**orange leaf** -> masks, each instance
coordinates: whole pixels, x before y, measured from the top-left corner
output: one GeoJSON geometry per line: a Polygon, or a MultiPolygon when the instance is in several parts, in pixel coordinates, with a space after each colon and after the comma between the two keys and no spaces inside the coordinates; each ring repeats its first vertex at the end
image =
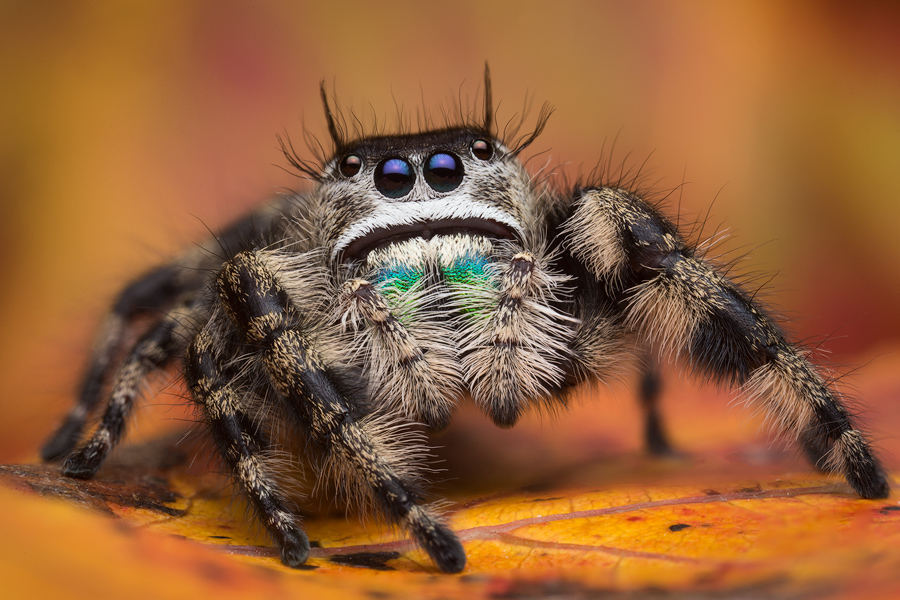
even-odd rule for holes
{"type": "MultiPolygon", "coordinates": [[[[688,392],[689,386],[672,380],[670,387],[682,410],[673,416],[674,431],[723,428],[737,442],[673,459],[652,459],[625,449],[636,410],[611,396],[575,409],[572,419],[561,417],[560,433],[533,419],[517,430],[499,432],[466,410],[444,438],[443,454],[458,484],[447,493],[456,503],[447,518],[465,545],[470,560],[462,576],[439,575],[424,554],[399,534],[376,522],[349,518],[328,509],[312,510],[305,523],[314,545],[306,568],[294,571],[281,565],[273,548],[231,494],[226,480],[197,457],[197,449],[169,434],[125,448],[90,482],[61,477],[55,467],[29,465],[0,467],[0,482],[20,492],[3,491],[3,578],[24,596],[43,594],[89,597],[195,597],[204,593],[226,598],[252,592],[268,595],[314,593],[318,597],[371,597],[371,593],[424,597],[572,594],[588,589],[645,590],[660,588],[705,593],[750,590],[759,595],[839,595],[865,589],[870,598],[899,591],[900,506],[895,500],[861,501],[837,478],[820,475],[789,455],[746,440],[751,434],[741,416],[699,408],[717,406],[711,392],[688,392]],[[59,497],[117,518],[111,519],[36,496],[59,497]],[[532,466],[517,463],[516,449],[537,448],[538,459],[525,453],[532,466]],[[583,435],[604,421],[630,425],[583,435]],[[573,456],[573,445],[587,446],[586,457],[573,456]],[[484,453],[480,463],[466,454],[474,451],[484,453]]],[[[887,391],[877,370],[866,383],[887,391]]]]}

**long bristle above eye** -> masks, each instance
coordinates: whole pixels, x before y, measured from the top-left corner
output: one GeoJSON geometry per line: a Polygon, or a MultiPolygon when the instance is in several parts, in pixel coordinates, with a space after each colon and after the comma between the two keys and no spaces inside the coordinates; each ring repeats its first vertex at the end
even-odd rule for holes
{"type": "Polygon", "coordinates": [[[330,136],[336,149],[341,148],[344,144],[344,139],[343,130],[339,128],[329,103],[324,81],[322,81],[320,85],[320,92],[326,119],[330,136]]]}
{"type": "Polygon", "coordinates": [[[290,138],[287,134],[275,136],[283,154],[290,165],[305,176],[315,181],[321,181],[324,168],[325,154],[317,140],[304,129],[304,136],[306,140],[306,145],[316,157],[316,161],[311,161],[301,157],[294,147],[290,138]]]}
{"type": "MultiPolygon", "coordinates": [[[[507,146],[515,149],[513,155],[525,149],[541,134],[553,109],[547,104],[543,104],[536,123],[529,133],[519,137],[519,132],[526,126],[532,99],[526,96],[523,109],[508,122],[500,136],[494,131],[497,125],[497,107],[494,102],[490,66],[485,63],[482,93],[472,98],[464,96],[461,89],[459,96],[437,104],[437,108],[429,108],[429,103],[423,98],[422,105],[413,112],[400,104],[396,104],[396,112],[393,126],[388,122],[392,119],[379,116],[374,109],[361,114],[355,113],[352,108],[342,109],[333,91],[329,94],[325,81],[320,82],[320,95],[332,149],[326,154],[330,158],[363,141],[379,137],[406,136],[457,129],[468,129],[497,138],[507,146]],[[440,117],[432,116],[433,112],[439,113],[440,117]]],[[[319,157],[321,148],[316,148],[314,154],[319,157]]]]}
{"type": "Polygon", "coordinates": [[[493,128],[494,114],[494,110],[492,94],[492,88],[489,64],[485,61],[484,82],[484,116],[483,127],[486,132],[492,132],[493,128]]]}
{"type": "Polygon", "coordinates": [[[513,149],[510,154],[513,156],[517,156],[538,138],[545,128],[550,116],[554,113],[554,108],[548,103],[543,104],[534,128],[531,133],[519,139],[516,143],[512,144],[513,149]]]}

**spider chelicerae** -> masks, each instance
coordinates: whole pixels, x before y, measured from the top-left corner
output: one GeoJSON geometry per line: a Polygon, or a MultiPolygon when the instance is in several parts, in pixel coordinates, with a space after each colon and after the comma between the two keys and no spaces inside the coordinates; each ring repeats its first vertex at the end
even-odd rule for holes
{"type": "MultiPolygon", "coordinates": [[[[825,471],[841,473],[862,498],[888,496],[888,482],[868,442],[830,384],[750,296],[701,255],[653,205],[619,181],[589,184],[565,192],[534,180],[518,158],[547,122],[544,112],[533,133],[507,145],[495,133],[489,76],[486,70],[482,120],[409,134],[348,137],[321,90],[334,151],[320,168],[301,160],[286,146],[288,160],[316,183],[307,193],[283,196],[231,226],[214,240],[141,277],[123,290],[100,329],[78,402],[43,450],[44,460],[64,460],[63,473],[76,478],[91,478],[125,434],[126,421],[143,382],[153,372],[177,362],[224,463],[290,566],[305,563],[310,543],[278,475],[285,447],[299,447],[316,458],[317,477],[334,477],[340,491],[369,504],[410,533],[443,572],[461,572],[467,557],[456,536],[421,498],[429,448],[409,427],[416,422],[438,430],[447,426],[458,403],[467,397],[500,427],[512,427],[529,406],[561,405],[579,383],[607,379],[623,356],[649,346],[685,360],[699,375],[737,385],[825,471]],[[137,321],[152,315],[154,323],[131,348],[123,348],[137,321]],[[82,440],[87,422],[100,411],[99,424],[82,440]]],[[[648,446],[660,453],[668,448],[657,414],[653,369],[647,368],[642,392],[648,446]]]]}

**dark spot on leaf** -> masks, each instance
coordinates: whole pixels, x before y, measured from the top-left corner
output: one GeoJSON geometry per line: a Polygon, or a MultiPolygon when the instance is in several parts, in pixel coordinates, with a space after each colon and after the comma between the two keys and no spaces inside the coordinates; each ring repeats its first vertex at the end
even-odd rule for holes
{"type": "Polygon", "coordinates": [[[895,511],[900,511],[900,506],[890,505],[882,507],[879,511],[880,513],[885,515],[895,511]]]}
{"type": "Polygon", "coordinates": [[[400,556],[399,552],[363,552],[350,554],[335,555],[330,558],[331,562],[338,565],[367,568],[380,571],[394,570],[394,568],[386,564],[387,561],[398,558],[400,556]]]}
{"type": "Polygon", "coordinates": [[[549,497],[547,498],[538,498],[529,500],[526,502],[546,502],[550,501],[559,500],[563,498],[561,497],[549,497]]]}
{"type": "Polygon", "coordinates": [[[705,489],[704,488],[703,493],[709,496],[720,495],[720,492],[714,489],[705,489]]]}
{"type": "Polygon", "coordinates": [[[321,547],[320,543],[316,540],[310,540],[309,545],[310,543],[310,548],[321,548],[321,547]]]}
{"type": "Polygon", "coordinates": [[[228,536],[218,535],[212,535],[207,537],[214,539],[232,539],[228,536]]]}
{"type": "MultiPolygon", "coordinates": [[[[154,501],[147,497],[139,496],[133,496],[133,502],[131,502],[131,506],[141,509],[145,509],[171,516],[182,516],[186,514],[186,510],[169,507],[154,501]]],[[[127,502],[119,498],[123,505],[128,505],[127,502]]],[[[173,502],[175,498],[165,501],[173,502]]]]}
{"type": "Polygon", "coordinates": [[[682,523],[678,523],[680,524],[674,524],[670,526],[669,527],[670,531],[675,532],[681,531],[682,530],[691,527],[691,525],[682,523]]]}

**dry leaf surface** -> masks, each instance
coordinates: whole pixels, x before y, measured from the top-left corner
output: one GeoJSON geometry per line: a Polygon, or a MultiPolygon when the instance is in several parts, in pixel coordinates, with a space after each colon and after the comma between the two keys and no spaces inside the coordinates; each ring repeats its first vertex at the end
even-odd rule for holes
{"type": "MultiPolygon", "coordinates": [[[[446,518],[465,544],[470,562],[461,576],[441,575],[403,533],[343,512],[328,504],[312,504],[304,522],[314,544],[308,564],[298,571],[285,568],[214,465],[203,459],[201,443],[179,442],[180,434],[163,435],[123,449],[91,482],[62,477],[54,466],[31,464],[0,467],[3,502],[3,577],[25,596],[112,597],[284,596],[316,593],[320,598],[389,596],[446,597],[580,597],[603,591],[633,597],[717,597],[739,595],[774,597],[892,597],[900,588],[900,504],[896,500],[860,501],[841,480],[815,473],[799,459],[756,440],[744,417],[714,409],[722,399],[677,382],[671,402],[682,405],[672,420],[675,432],[718,431],[706,440],[713,444],[671,459],[654,459],[626,446],[634,416],[627,402],[606,397],[575,410],[575,419],[561,423],[561,432],[537,419],[516,434],[499,433],[468,412],[444,439],[443,455],[453,478],[438,489],[453,501],[446,518]],[[596,439],[582,458],[572,448],[596,439]],[[630,425],[623,428],[597,426],[618,419],[630,425]],[[538,449],[515,458],[515,449],[524,446],[538,449]],[[472,453],[484,452],[484,460],[472,466],[472,453]],[[730,433],[735,438],[731,445],[718,442],[730,433]]],[[[887,395],[896,391],[888,371],[875,369],[863,386],[887,395]]],[[[893,418],[887,396],[878,396],[874,412],[893,418]]]]}

